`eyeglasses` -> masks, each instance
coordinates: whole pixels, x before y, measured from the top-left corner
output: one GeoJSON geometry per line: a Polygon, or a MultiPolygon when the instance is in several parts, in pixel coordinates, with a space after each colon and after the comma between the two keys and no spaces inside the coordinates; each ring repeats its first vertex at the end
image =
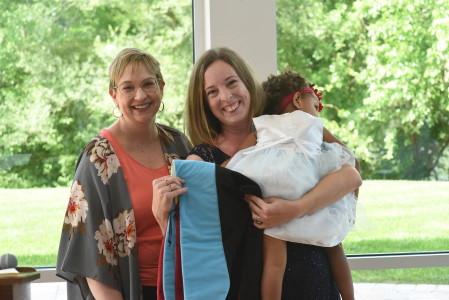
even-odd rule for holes
{"type": "Polygon", "coordinates": [[[159,87],[158,82],[156,78],[149,78],[145,80],[144,80],[140,86],[136,88],[135,86],[130,83],[125,83],[119,86],[113,87],[117,90],[123,95],[129,98],[131,98],[135,96],[137,92],[138,88],[140,88],[147,94],[153,93],[158,90],[159,87]]]}

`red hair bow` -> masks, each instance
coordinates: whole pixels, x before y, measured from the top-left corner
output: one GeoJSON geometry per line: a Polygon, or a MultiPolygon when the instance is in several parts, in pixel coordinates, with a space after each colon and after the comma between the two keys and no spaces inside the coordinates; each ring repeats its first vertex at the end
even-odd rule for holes
{"type": "Polygon", "coordinates": [[[318,112],[321,112],[324,107],[322,103],[322,92],[321,92],[312,85],[309,87],[305,87],[291,93],[284,97],[278,107],[278,112],[283,112],[288,105],[289,103],[293,101],[293,97],[295,93],[300,92],[301,94],[305,94],[309,93],[310,94],[314,94],[318,99],[319,103],[318,112]]]}

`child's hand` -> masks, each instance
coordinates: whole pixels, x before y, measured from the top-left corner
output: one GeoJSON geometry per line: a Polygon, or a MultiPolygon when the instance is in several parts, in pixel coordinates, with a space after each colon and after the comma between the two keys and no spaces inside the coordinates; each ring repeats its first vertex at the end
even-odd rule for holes
{"type": "Polygon", "coordinates": [[[264,199],[251,195],[246,195],[245,199],[249,204],[250,208],[252,212],[252,217],[254,222],[254,226],[260,229],[268,228],[280,225],[285,223],[289,221],[298,215],[297,210],[296,201],[288,201],[275,197],[271,197],[264,199]]]}

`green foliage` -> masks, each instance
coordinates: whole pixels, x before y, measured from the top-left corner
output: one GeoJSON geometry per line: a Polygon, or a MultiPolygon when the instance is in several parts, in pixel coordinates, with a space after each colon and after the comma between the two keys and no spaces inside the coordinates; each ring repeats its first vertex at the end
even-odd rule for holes
{"type": "Polygon", "coordinates": [[[327,119],[327,126],[353,149],[361,160],[364,177],[372,178],[382,177],[423,179],[428,178],[447,178],[448,173],[442,175],[442,171],[449,168],[447,160],[441,159],[449,145],[449,21],[446,13],[449,9],[449,2],[444,0],[416,1],[396,0],[362,1],[304,1],[278,0],[278,27],[279,69],[290,68],[297,70],[324,88],[325,92],[323,116],[327,119]]]}
{"type": "Polygon", "coordinates": [[[187,76],[192,61],[191,36],[191,1],[64,1],[49,0],[43,1],[0,1],[0,43],[0,114],[0,186],[15,187],[48,186],[66,184],[72,176],[75,161],[84,144],[102,128],[109,126],[113,121],[112,110],[113,106],[108,94],[107,68],[114,56],[124,47],[137,47],[152,53],[161,63],[166,85],[164,99],[167,108],[160,116],[160,122],[180,128],[184,94],[186,88],[187,76]]]}
{"type": "MultiPolygon", "coordinates": [[[[13,187],[50,186],[65,184],[70,180],[77,155],[88,140],[113,121],[112,104],[107,91],[107,68],[115,54],[124,47],[137,47],[147,50],[160,60],[166,83],[164,97],[165,111],[158,116],[160,122],[182,129],[183,103],[192,57],[191,1],[120,1],[116,0],[80,1],[0,1],[0,165],[0,186],[13,187]]],[[[323,113],[328,128],[355,150],[360,160],[365,178],[380,178],[449,179],[449,17],[449,2],[444,0],[314,1],[277,0],[279,69],[291,68],[300,72],[325,90],[325,109],[323,113]]]]}

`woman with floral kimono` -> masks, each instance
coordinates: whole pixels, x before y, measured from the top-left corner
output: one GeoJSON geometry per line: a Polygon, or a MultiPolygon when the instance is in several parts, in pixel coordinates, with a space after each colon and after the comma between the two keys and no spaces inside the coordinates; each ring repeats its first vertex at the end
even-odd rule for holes
{"type": "Polygon", "coordinates": [[[186,137],[176,130],[155,122],[157,113],[163,109],[162,97],[165,83],[157,60],[149,54],[137,49],[129,48],[121,51],[111,64],[109,71],[109,92],[119,113],[115,122],[109,127],[102,130],[85,148],[78,161],[65,218],[60,243],[57,265],[57,275],[79,285],[83,299],[128,299],[132,300],[145,299],[156,299],[157,272],[162,233],[152,213],[153,191],[153,181],[158,182],[156,197],[171,199],[185,192],[180,179],[169,176],[169,169],[172,158],[184,158],[190,149],[190,145],[186,137]]]}

